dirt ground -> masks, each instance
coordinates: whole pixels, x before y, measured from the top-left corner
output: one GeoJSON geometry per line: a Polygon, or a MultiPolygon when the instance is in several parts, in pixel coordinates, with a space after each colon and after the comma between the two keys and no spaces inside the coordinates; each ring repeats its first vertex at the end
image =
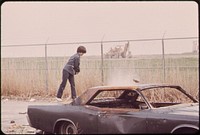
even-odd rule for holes
{"type": "Polygon", "coordinates": [[[27,114],[27,109],[28,105],[40,105],[45,104],[43,105],[50,104],[60,104],[55,99],[41,100],[33,99],[33,98],[29,100],[20,100],[22,101],[10,99],[4,98],[2,99],[1,97],[1,131],[5,134],[35,134],[36,131],[37,130],[29,126],[26,116],[27,114]]]}

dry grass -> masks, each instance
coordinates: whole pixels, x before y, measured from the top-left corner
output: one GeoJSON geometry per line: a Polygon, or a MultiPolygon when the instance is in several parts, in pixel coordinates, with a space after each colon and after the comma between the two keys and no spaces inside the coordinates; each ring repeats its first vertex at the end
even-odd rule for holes
{"type": "MultiPolygon", "coordinates": [[[[36,96],[48,97],[52,97],[56,95],[57,90],[61,82],[62,76],[62,69],[64,65],[67,58],[48,58],[48,88],[47,90],[46,77],[46,70],[44,58],[15,58],[11,59],[1,59],[1,96],[18,96],[26,98],[30,98],[36,96]]],[[[108,82],[111,80],[117,80],[116,83],[122,82],[123,84],[127,83],[132,83],[132,79],[135,77],[140,79],[141,83],[158,83],[163,82],[162,59],[151,59],[147,59],[111,60],[104,61],[104,84],[109,84],[108,82]]],[[[196,96],[199,90],[199,78],[198,73],[199,71],[197,67],[198,63],[198,58],[186,59],[185,58],[179,59],[174,58],[166,60],[166,66],[169,66],[171,68],[166,68],[166,75],[165,82],[167,83],[180,85],[190,93],[194,96],[196,96]],[[194,66],[191,68],[187,68],[188,66],[194,66]],[[181,66],[186,66],[186,67],[180,67],[181,66]]],[[[75,81],[77,92],[78,96],[90,87],[96,86],[102,84],[101,71],[101,59],[85,59],[87,58],[81,60],[81,72],[75,76],[75,81]]],[[[67,82],[63,97],[67,97],[71,94],[69,82],[67,82]]]]}

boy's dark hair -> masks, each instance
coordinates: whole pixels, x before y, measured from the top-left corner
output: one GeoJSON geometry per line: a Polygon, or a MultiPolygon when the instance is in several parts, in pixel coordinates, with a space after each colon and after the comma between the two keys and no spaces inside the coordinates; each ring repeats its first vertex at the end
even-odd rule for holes
{"type": "Polygon", "coordinates": [[[86,53],[86,48],[83,46],[79,46],[77,49],[77,53],[86,53]]]}

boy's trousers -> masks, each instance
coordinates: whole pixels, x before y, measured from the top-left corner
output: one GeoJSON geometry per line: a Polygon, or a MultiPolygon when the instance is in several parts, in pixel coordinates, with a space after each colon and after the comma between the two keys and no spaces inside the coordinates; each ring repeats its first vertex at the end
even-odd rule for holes
{"type": "Polygon", "coordinates": [[[76,98],[76,93],[75,86],[74,75],[70,74],[70,73],[63,69],[62,74],[63,74],[62,79],[62,81],[58,90],[57,95],[58,98],[61,98],[63,94],[63,92],[65,88],[67,83],[67,79],[69,79],[70,84],[71,88],[71,95],[72,99],[76,98]]]}

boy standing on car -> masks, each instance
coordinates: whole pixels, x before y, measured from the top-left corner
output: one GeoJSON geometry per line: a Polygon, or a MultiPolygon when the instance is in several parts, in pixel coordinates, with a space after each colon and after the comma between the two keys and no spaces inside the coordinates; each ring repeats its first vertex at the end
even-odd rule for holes
{"type": "Polygon", "coordinates": [[[81,56],[86,53],[86,48],[83,46],[79,46],[77,49],[77,53],[71,56],[66,64],[63,69],[62,74],[62,81],[59,88],[57,92],[57,96],[56,97],[57,101],[62,101],[61,96],[62,98],[63,92],[64,91],[67,81],[68,78],[70,83],[71,89],[71,98],[74,99],[76,98],[76,93],[75,86],[74,75],[78,74],[80,71],[80,66],[79,68],[80,62],[80,56],[81,56]]]}

